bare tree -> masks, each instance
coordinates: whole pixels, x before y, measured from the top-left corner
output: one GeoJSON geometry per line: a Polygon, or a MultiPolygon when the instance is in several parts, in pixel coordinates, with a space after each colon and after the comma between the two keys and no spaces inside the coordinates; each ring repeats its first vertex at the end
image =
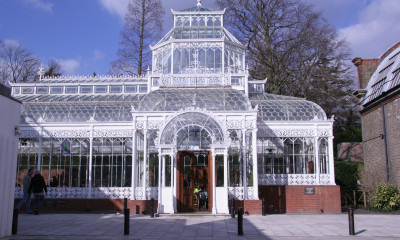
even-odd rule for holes
{"type": "Polygon", "coordinates": [[[318,85],[323,81],[327,81],[321,85],[332,84],[344,91],[352,84],[348,74],[349,70],[344,63],[348,59],[350,53],[345,41],[338,39],[336,30],[326,23],[319,12],[314,11],[312,7],[296,0],[215,0],[219,6],[227,9],[227,20],[239,39],[247,46],[247,56],[251,75],[256,79],[268,78],[266,89],[270,93],[291,95],[310,99],[319,94],[324,87],[318,85]],[[332,80],[339,80],[338,82],[332,80]]]}
{"type": "Polygon", "coordinates": [[[7,85],[8,81],[13,82],[26,82],[34,80],[38,69],[40,65],[40,60],[34,56],[32,52],[22,47],[18,43],[6,41],[8,42],[0,42],[0,72],[2,84],[7,85]]]}
{"type": "Polygon", "coordinates": [[[46,67],[46,70],[44,74],[45,77],[58,77],[62,75],[62,69],[60,63],[53,59],[51,60],[50,60],[46,67]]]}
{"type": "Polygon", "coordinates": [[[165,13],[160,0],[132,0],[128,6],[128,12],[125,18],[125,22],[123,30],[121,32],[122,41],[120,43],[120,48],[117,53],[118,59],[111,63],[111,73],[118,74],[142,75],[143,67],[151,64],[151,52],[149,48],[150,44],[159,39],[162,31],[162,20],[164,13],[165,13]]]}

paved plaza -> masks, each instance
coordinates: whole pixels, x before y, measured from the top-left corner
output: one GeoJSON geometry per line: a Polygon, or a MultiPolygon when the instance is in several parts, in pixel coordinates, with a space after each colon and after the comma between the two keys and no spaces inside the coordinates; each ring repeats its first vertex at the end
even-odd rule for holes
{"type": "Polygon", "coordinates": [[[349,236],[348,214],[295,215],[291,214],[271,215],[264,216],[258,215],[244,215],[244,236],[237,236],[237,218],[230,218],[230,216],[193,216],[189,215],[165,216],[151,218],[147,215],[130,215],[130,235],[124,235],[124,216],[120,214],[52,214],[44,213],[39,215],[19,214],[18,234],[5,239],[95,239],[205,239],[327,239],[400,239],[400,215],[368,214],[355,214],[355,228],[356,236],[349,236]]]}

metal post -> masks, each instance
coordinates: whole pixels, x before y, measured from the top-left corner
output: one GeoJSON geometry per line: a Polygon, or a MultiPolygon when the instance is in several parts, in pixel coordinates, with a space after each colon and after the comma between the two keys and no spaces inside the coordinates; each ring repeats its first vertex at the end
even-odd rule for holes
{"type": "Polygon", "coordinates": [[[239,236],[243,236],[243,210],[242,208],[238,208],[238,234],[239,236]]]}
{"type": "Polygon", "coordinates": [[[235,201],[233,197],[231,200],[231,218],[235,218],[235,201]]]}
{"type": "Polygon", "coordinates": [[[151,204],[150,209],[150,217],[153,218],[154,218],[154,198],[151,198],[150,203],[151,204]]]}
{"type": "Polygon", "coordinates": [[[265,200],[266,199],[262,198],[262,216],[266,216],[266,209],[265,204],[265,200]]]}
{"type": "Polygon", "coordinates": [[[127,209],[127,198],[124,198],[124,210],[127,209]]]}
{"type": "Polygon", "coordinates": [[[129,235],[130,217],[130,209],[124,209],[124,235],[129,235]]]}
{"type": "Polygon", "coordinates": [[[18,224],[18,209],[14,209],[13,211],[13,215],[12,230],[12,235],[16,235],[17,234],[18,224]]]}
{"type": "Polygon", "coordinates": [[[348,214],[349,226],[349,235],[355,235],[354,220],[354,210],[353,206],[350,206],[348,210],[348,214]]]}

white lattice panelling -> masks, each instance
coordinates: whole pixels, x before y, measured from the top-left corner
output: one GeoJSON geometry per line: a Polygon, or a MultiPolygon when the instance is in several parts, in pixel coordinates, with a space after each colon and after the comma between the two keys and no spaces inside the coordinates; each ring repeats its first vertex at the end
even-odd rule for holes
{"type": "MultiPolygon", "coordinates": [[[[48,193],[47,198],[52,198],[73,199],[87,199],[89,196],[89,188],[73,187],[47,187],[48,193]]],[[[91,199],[116,199],[129,198],[131,195],[131,187],[95,187],[91,189],[91,199]]],[[[23,191],[21,187],[16,187],[15,194],[15,198],[22,198],[23,195],[23,191]]]]}
{"type": "Polygon", "coordinates": [[[228,194],[228,198],[231,199],[233,198],[237,200],[243,200],[244,198],[244,187],[228,187],[229,192],[228,194]]]}
{"type": "Polygon", "coordinates": [[[158,198],[158,187],[149,187],[147,188],[146,189],[147,195],[147,199],[151,200],[149,199],[153,198],[155,200],[159,199],[158,198]]]}
{"type": "Polygon", "coordinates": [[[104,187],[100,187],[98,188],[92,188],[91,193],[91,197],[100,199],[103,198],[115,198],[113,199],[129,198],[131,195],[131,188],[129,187],[114,187],[116,188],[109,187],[111,188],[104,187]]]}
{"type": "Polygon", "coordinates": [[[330,174],[321,174],[320,177],[320,185],[329,185],[334,184],[330,182],[330,174]]]}
{"type": "Polygon", "coordinates": [[[317,179],[317,175],[313,174],[259,174],[258,181],[259,185],[330,185],[330,175],[328,174],[321,174],[320,177],[320,181],[318,184],[317,179]]]}
{"type": "Polygon", "coordinates": [[[247,198],[248,200],[252,200],[256,199],[254,195],[254,187],[247,187],[247,198]]]}
{"type": "Polygon", "coordinates": [[[47,188],[48,192],[47,198],[57,198],[76,199],[84,199],[88,198],[89,189],[88,188],[70,187],[49,187],[47,188]]]}
{"type": "Polygon", "coordinates": [[[22,198],[23,196],[23,188],[21,187],[15,187],[15,193],[14,198],[22,198]]]}
{"type": "Polygon", "coordinates": [[[140,200],[143,199],[143,191],[142,187],[136,187],[135,190],[135,198],[136,200],[140,200]]]}

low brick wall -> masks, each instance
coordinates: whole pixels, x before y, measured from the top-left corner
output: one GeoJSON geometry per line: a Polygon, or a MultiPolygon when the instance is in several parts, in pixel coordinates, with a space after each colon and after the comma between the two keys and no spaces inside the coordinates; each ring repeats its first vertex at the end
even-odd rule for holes
{"type": "MultiPolygon", "coordinates": [[[[123,212],[124,199],[45,199],[45,203],[41,206],[40,211],[47,212],[123,212]]],[[[150,212],[151,200],[127,200],[127,206],[130,210],[130,214],[149,214],[150,212]]],[[[157,212],[158,201],[156,199],[154,202],[154,212],[157,212]]],[[[31,207],[33,210],[34,203],[34,199],[31,202],[31,207]]],[[[15,199],[15,205],[22,199],[15,199]]],[[[21,211],[24,212],[25,210],[25,203],[21,211]]]]}
{"type": "MultiPolygon", "coordinates": [[[[259,186],[259,192],[260,200],[235,200],[235,212],[239,208],[243,208],[245,214],[262,214],[262,198],[265,199],[267,213],[341,213],[340,186],[259,186]]],[[[40,210],[47,212],[123,212],[124,199],[47,199],[40,210]]],[[[127,204],[131,214],[150,214],[150,200],[128,200],[127,204]]],[[[154,200],[154,212],[157,212],[158,201],[154,200]]],[[[15,199],[15,205],[21,200],[15,199]]],[[[229,201],[229,211],[231,207],[231,201],[229,201]]],[[[31,206],[33,208],[33,199],[31,206]]]]}
{"type": "Polygon", "coordinates": [[[336,186],[259,186],[259,191],[260,199],[264,198],[265,200],[267,213],[341,213],[340,187],[335,185],[336,186]]]}

